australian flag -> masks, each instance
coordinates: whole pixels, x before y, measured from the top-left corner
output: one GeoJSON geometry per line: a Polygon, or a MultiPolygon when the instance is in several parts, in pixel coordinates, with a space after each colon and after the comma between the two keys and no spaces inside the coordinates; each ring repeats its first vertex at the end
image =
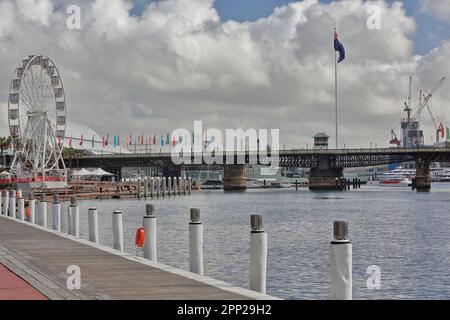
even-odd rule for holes
{"type": "Polygon", "coordinates": [[[341,42],[339,40],[339,36],[337,32],[335,30],[334,35],[334,45],[335,51],[339,52],[339,58],[337,62],[339,63],[343,61],[345,58],[345,49],[341,42]]]}

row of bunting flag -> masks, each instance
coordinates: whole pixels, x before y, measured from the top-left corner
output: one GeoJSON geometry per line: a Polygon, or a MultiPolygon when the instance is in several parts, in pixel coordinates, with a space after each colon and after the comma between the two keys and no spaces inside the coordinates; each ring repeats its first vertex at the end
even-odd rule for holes
{"type": "MultiPolygon", "coordinates": [[[[104,148],[110,145],[114,147],[114,148],[123,146],[127,148],[134,146],[158,146],[162,147],[171,145],[174,146],[183,142],[186,137],[181,136],[177,137],[174,136],[170,137],[170,132],[165,135],[161,134],[159,139],[157,141],[157,133],[152,136],[145,137],[143,133],[133,138],[133,134],[131,134],[122,141],[119,135],[114,135],[112,140],[110,143],[110,136],[108,133],[106,137],[102,137],[100,142],[95,140],[95,135],[93,135],[91,139],[86,139],[82,133],[80,138],[75,138],[71,136],[65,138],[69,140],[68,144],[70,148],[74,147],[74,140],[80,146],[89,145],[94,149],[96,145],[100,145],[104,148]]],[[[207,131],[204,136],[203,142],[206,144],[210,144],[215,141],[215,137],[213,136],[208,137],[207,131]]],[[[59,139],[57,144],[61,145],[62,143],[61,139],[59,139]]],[[[194,143],[194,138],[192,135],[192,143],[194,143]]]]}

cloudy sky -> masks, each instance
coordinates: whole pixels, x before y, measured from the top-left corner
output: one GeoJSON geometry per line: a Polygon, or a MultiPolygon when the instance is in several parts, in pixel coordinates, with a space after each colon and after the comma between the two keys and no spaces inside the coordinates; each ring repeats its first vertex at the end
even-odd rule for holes
{"type": "MultiPolygon", "coordinates": [[[[134,0],[0,0],[0,134],[7,134],[7,101],[11,75],[18,62],[26,55],[39,53],[51,57],[59,67],[65,86],[68,109],[68,121],[75,127],[92,128],[101,135],[119,134],[123,137],[131,132],[151,135],[179,128],[192,129],[194,120],[203,120],[205,127],[226,128],[280,128],[281,144],[305,147],[317,131],[326,131],[334,138],[334,76],[333,25],[337,27],[347,52],[347,59],[339,66],[341,143],[350,146],[368,146],[370,142],[387,145],[391,130],[400,122],[410,74],[415,77],[415,88],[431,88],[445,75],[449,79],[436,94],[432,103],[433,109],[445,126],[450,124],[450,0],[409,0],[404,2],[348,0],[337,1],[237,0],[166,0],[162,1],[134,0]],[[66,7],[73,4],[81,7],[81,30],[69,30],[66,26],[66,7]],[[371,30],[367,27],[368,7],[376,4],[381,10],[381,30],[371,30]]],[[[422,116],[427,143],[434,134],[428,114],[422,116]]]]}

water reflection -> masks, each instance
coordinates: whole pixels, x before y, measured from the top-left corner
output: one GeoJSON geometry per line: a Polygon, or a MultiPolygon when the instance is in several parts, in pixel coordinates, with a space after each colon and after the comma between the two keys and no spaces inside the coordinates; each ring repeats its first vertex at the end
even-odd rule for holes
{"type": "MultiPolygon", "coordinates": [[[[125,250],[135,252],[134,235],[137,228],[141,226],[146,203],[154,203],[158,220],[158,261],[188,271],[188,234],[189,208],[194,207],[200,208],[205,235],[204,262],[206,275],[243,287],[248,287],[249,243],[249,216],[256,213],[264,215],[264,227],[268,233],[269,247],[267,289],[268,294],[288,299],[328,299],[328,256],[333,220],[349,220],[350,238],[353,244],[354,299],[450,299],[450,217],[448,206],[450,199],[450,184],[434,185],[431,193],[414,193],[407,189],[386,189],[368,188],[342,193],[314,193],[304,190],[249,190],[244,193],[226,193],[215,191],[196,193],[188,197],[174,197],[155,200],[126,200],[80,201],[80,237],[87,239],[87,213],[89,207],[96,206],[99,212],[100,242],[112,247],[112,211],[123,210],[125,250]],[[367,268],[371,265],[378,265],[382,270],[381,290],[370,290],[366,288],[367,268]]],[[[62,220],[63,230],[66,230],[66,209],[64,206],[62,220]]]]}

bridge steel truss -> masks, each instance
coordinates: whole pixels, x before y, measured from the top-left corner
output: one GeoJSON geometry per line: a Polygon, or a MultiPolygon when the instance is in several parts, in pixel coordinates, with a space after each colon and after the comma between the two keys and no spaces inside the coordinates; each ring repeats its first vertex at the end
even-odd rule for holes
{"type": "Polygon", "coordinates": [[[367,167],[421,160],[427,162],[450,162],[450,147],[423,147],[421,148],[351,149],[325,150],[293,150],[279,151],[279,153],[260,157],[256,152],[229,153],[223,154],[221,163],[209,164],[203,160],[197,161],[202,157],[193,155],[189,159],[182,162],[173,162],[170,153],[150,154],[131,154],[89,155],[77,156],[64,159],[70,168],[92,168],[96,167],[109,168],[138,167],[174,167],[183,169],[196,170],[220,169],[226,164],[252,164],[271,165],[281,167],[317,168],[325,160],[328,168],[344,168],[367,167]]]}

